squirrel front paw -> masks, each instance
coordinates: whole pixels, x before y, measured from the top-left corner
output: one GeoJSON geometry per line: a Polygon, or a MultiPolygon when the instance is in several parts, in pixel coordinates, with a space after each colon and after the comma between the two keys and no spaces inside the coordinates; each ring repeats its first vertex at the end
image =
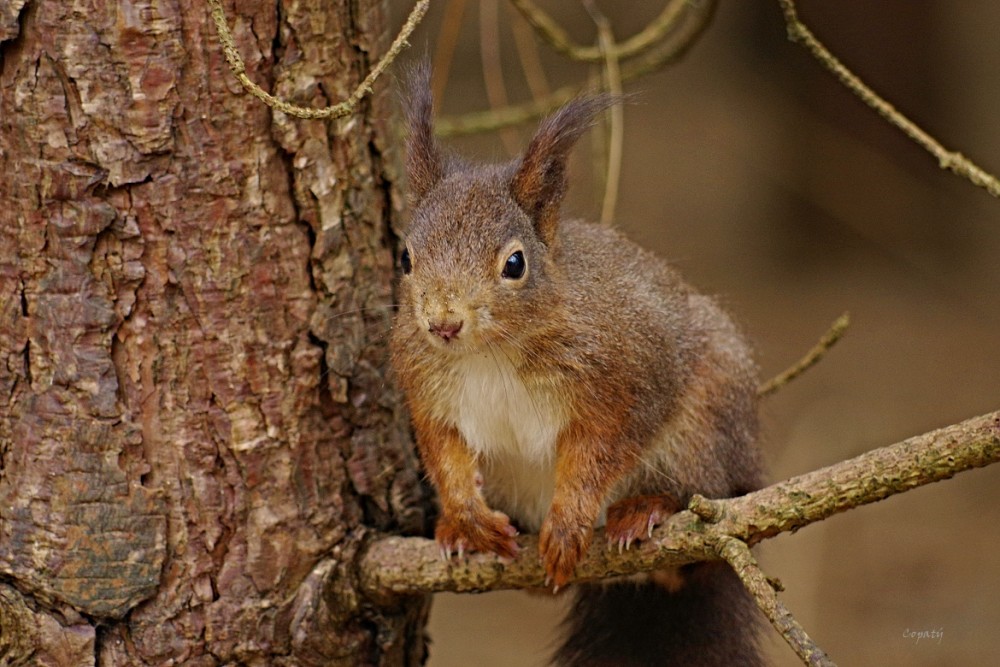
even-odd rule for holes
{"type": "Polygon", "coordinates": [[[606,514],[605,531],[608,547],[617,545],[619,552],[628,549],[634,541],[650,538],[654,528],[682,508],[674,497],[666,494],[630,497],[620,500],[609,507],[606,514]]]}
{"type": "Polygon", "coordinates": [[[573,577],[576,565],[583,556],[590,544],[593,532],[591,524],[578,521],[567,515],[553,509],[545,519],[539,535],[539,549],[541,558],[546,571],[546,586],[553,584],[556,591],[573,577]]]}
{"type": "Polygon", "coordinates": [[[454,553],[461,558],[466,551],[490,552],[504,558],[514,558],[520,549],[514,538],[518,533],[505,514],[498,511],[485,510],[481,512],[458,515],[452,514],[444,514],[439,518],[435,530],[435,538],[441,550],[442,557],[448,561],[454,553]]]}

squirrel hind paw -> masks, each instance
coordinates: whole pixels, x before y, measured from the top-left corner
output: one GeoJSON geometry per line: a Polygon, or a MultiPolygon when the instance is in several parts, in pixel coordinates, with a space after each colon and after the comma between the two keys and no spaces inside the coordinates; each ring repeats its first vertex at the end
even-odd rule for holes
{"type": "Polygon", "coordinates": [[[629,549],[633,542],[650,538],[654,529],[672,515],[681,509],[679,502],[673,496],[665,494],[632,497],[623,499],[611,505],[607,511],[605,526],[605,535],[609,549],[617,547],[620,552],[629,549]]]}

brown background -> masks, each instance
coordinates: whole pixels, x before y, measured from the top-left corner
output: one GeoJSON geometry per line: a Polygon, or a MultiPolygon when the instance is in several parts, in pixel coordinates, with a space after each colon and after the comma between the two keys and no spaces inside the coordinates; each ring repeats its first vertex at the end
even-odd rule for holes
{"type": "MultiPolygon", "coordinates": [[[[676,263],[694,284],[721,297],[756,342],[763,378],[777,373],[801,355],[840,313],[849,309],[854,326],[826,361],[762,406],[771,479],[783,478],[1000,407],[1000,200],[937,168],[933,159],[860,104],[799,47],[787,42],[777,2],[723,2],[711,28],[683,63],[627,87],[642,94],[625,112],[624,172],[617,222],[630,236],[676,263]]],[[[783,599],[822,647],[841,665],[983,665],[1000,661],[1000,553],[1000,468],[971,472],[773,540],[759,550],[767,571],[786,585],[783,599]],[[917,630],[941,630],[941,641],[917,641],[904,635],[917,630]]],[[[950,148],[962,151],[993,172],[1000,172],[1000,5],[990,0],[961,2],[805,2],[800,10],[817,35],[864,79],[950,148]]],[[[433,667],[543,664],[554,635],[562,602],[517,592],[477,596],[438,596],[431,623],[433,667]]],[[[478,2],[469,6],[443,110],[445,114],[486,105],[479,62],[478,2]]],[[[600,210],[590,182],[586,140],[578,153],[568,211],[594,219],[600,210]]],[[[621,39],[641,27],[662,5],[652,2],[601,3],[621,39]]],[[[588,16],[576,3],[541,3],[582,42],[594,39],[588,16]]],[[[503,56],[512,99],[526,96],[509,33],[510,13],[501,7],[503,56]]],[[[488,160],[507,157],[496,135],[451,142],[461,152],[488,160]]],[[[438,3],[413,40],[409,59],[434,46],[444,3],[438,3]]],[[[566,65],[542,45],[542,54],[554,82],[581,80],[588,68],[566,65]]],[[[769,636],[770,654],[776,665],[799,664],[790,650],[769,636]]]]}

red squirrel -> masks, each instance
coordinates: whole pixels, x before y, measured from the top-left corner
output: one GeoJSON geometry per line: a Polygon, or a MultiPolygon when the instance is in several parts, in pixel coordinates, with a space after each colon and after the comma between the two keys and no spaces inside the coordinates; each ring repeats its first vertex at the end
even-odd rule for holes
{"type": "MultiPolygon", "coordinates": [[[[551,584],[565,586],[601,524],[609,544],[625,548],[687,503],[693,493],[725,498],[761,487],[761,468],[757,446],[756,371],[749,347],[728,316],[713,301],[690,288],[669,265],[612,229],[560,216],[570,149],[599,113],[618,101],[604,94],[577,98],[543,121],[521,157],[507,164],[471,164],[442,151],[433,138],[430,69],[425,63],[411,75],[408,113],[407,167],[412,214],[400,259],[399,307],[391,336],[392,363],[408,405],[422,462],[441,502],[435,537],[446,557],[474,550],[512,557],[517,553],[516,530],[538,531],[540,555],[551,584]]],[[[757,665],[756,613],[734,574],[722,564],[703,564],[625,581],[574,586],[578,594],[566,624],[570,634],[554,659],[562,665],[757,665]]]]}

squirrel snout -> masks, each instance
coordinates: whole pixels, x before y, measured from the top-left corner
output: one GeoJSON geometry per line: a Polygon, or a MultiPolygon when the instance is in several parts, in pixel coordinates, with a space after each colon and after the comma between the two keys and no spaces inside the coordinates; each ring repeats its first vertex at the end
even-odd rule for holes
{"type": "Polygon", "coordinates": [[[463,327],[464,321],[460,320],[457,321],[445,320],[439,321],[430,321],[428,329],[430,332],[438,336],[447,343],[456,337],[463,327]]]}

